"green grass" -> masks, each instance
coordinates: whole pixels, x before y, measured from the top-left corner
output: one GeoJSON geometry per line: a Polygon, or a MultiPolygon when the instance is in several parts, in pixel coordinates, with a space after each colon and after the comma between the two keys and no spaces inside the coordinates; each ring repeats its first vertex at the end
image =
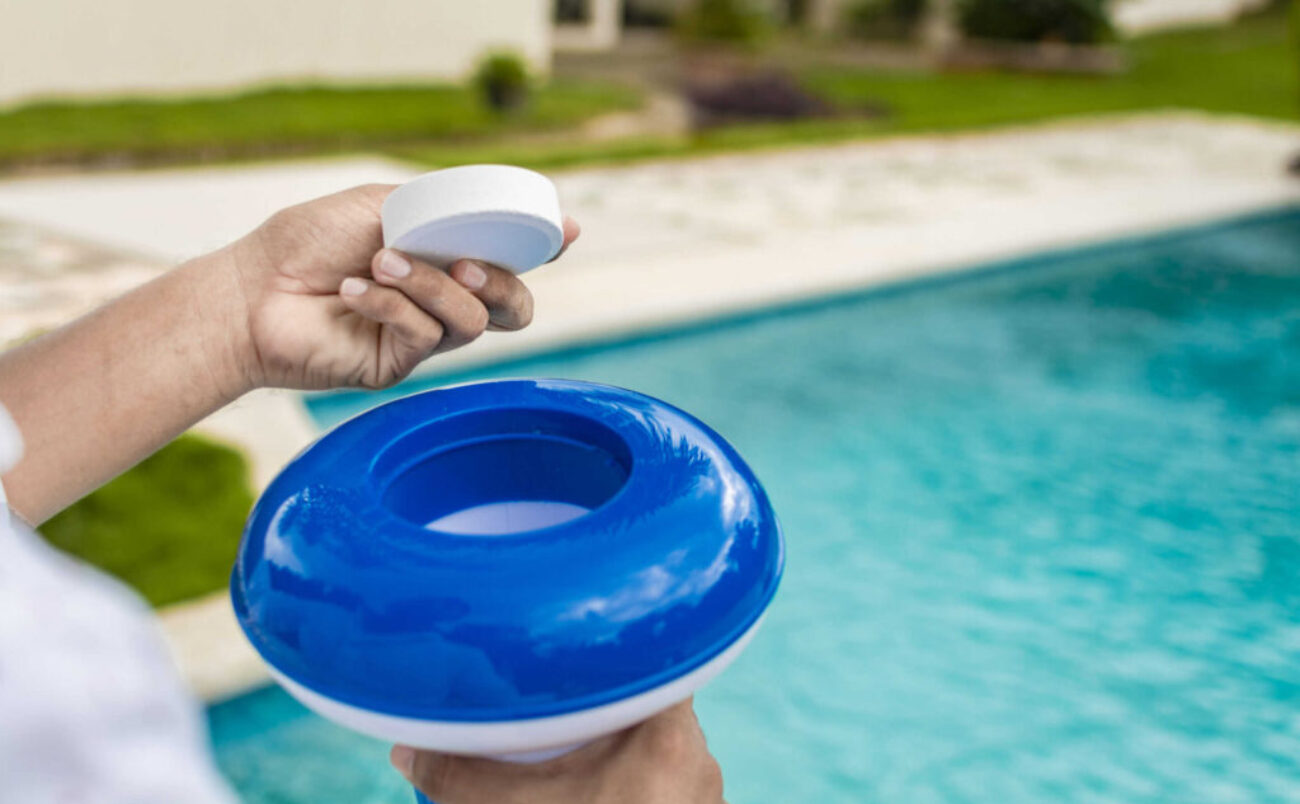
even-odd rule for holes
{"type": "Polygon", "coordinates": [[[39,530],[50,543],[122,579],[157,607],[223,588],[227,584],[244,521],[253,501],[244,457],[230,448],[187,434],[44,524],[39,530]]]}
{"type": "Polygon", "coordinates": [[[473,89],[451,86],[344,88],[309,87],[265,89],[235,96],[174,100],[139,100],[104,103],[40,103],[0,113],[0,164],[89,160],[109,157],[139,161],[237,157],[279,153],[322,152],[379,147],[399,143],[459,140],[560,129],[603,112],[636,107],[640,94],[622,85],[555,81],[538,90],[526,108],[504,117],[489,110],[473,89]]]}
{"type": "Polygon", "coordinates": [[[1179,108],[1293,120],[1300,116],[1300,94],[1297,90],[1296,59],[1283,18],[1272,13],[1230,27],[1183,31],[1139,39],[1129,43],[1132,71],[1115,77],[982,73],[935,76],[916,74],[856,74],[840,72],[815,72],[805,76],[807,85],[833,100],[848,105],[870,101],[883,102],[895,116],[881,128],[898,131],[962,129],[1041,120],[1069,115],[1121,112],[1161,108],[1179,108]]]}
{"type": "Polygon", "coordinates": [[[1070,117],[1169,109],[1195,110],[1293,121],[1300,118],[1300,86],[1297,82],[1297,55],[1282,14],[1275,11],[1226,27],[1187,30],[1139,38],[1126,44],[1133,69],[1119,76],[1044,75],[991,72],[959,73],[892,72],[837,69],[810,70],[800,77],[807,87],[847,108],[883,105],[890,113],[880,118],[848,118],[726,127],[674,139],[647,139],[596,144],[567,143],[515,144],[506,142],[471,145],[448,143],[394,149],[393,154],[437,166],[481,161],[508,161],[542,169],[596,162],[620,162],[653,157],[675,157],[718,152],[926,132],[949,132],[1046,121],[1070,117]]]}

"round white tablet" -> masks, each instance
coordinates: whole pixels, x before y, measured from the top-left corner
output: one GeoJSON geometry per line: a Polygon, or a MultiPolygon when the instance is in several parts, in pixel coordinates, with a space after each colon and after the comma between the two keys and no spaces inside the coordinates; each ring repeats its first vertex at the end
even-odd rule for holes
{"type": "Polygon", "coordinates": [[[503,165],[469,165],[430,172],[398,187],[388,197],[382,207],[382,222],[385,245],[442,268],[464,258],[484,261],[521,274],[553,259],[563,244],[563,228],[556,186],[546,177],[528,169],[503,165]]]}

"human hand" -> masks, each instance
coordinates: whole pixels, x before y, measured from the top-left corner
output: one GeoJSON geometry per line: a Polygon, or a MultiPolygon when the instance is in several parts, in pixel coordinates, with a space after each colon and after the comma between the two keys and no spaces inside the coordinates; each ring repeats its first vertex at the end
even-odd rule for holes
{"type": "MultiPolygon", "coordinates": [[[[346,386],[381,388],[398,382],[426,357],[468,344],[486,329],[518,330],[530,323],[533,298],[521,280],[507,270],[463,259],[444,271],[382,247],[381,206],[394,185],[364,185],[282,210],[228,249],[247,320],[246,333],[231,346],[247,376],[247,385],[316,389],[346,386]]],[[[579,235],[576,221],[564,220],[565,248],[579,235]]]]}
{"type": "Polygon", "coordinates": [[[440,804],[723,804],[723,783],[719,766],[710,754],[689,700],[627,730],[597,741],[558,758],[539,764],[509,763],[416,750],[396,745],[391,752],[391,763],[421,792],[440,804]]]}

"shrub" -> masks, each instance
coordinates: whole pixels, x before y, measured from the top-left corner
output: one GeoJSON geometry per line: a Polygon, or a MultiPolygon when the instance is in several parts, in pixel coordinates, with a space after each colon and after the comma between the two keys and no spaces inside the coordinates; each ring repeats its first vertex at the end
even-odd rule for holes
{"type": "Polygon", "coordinates": [[[828,116],[835,110],[828,102],[806,91],[791,77],[783,73],[770,71],[756,74],[741,76],[729,81],[701,86],[688,87],[686,93],[696,114],[697,122],[706,125],[740,121],[789,120],[828,116]]]}
{"type": "Polygon", "coordinates": [[[753,44],[761,40],[768,32],[771,22],[765,14],[757,8],[751,0],[699,0],[694,6],[679,17],[678,30],[685,37],[693,40],[753,44]]]}
{"type": "Polygon", "coordinates": [[[896,40],[909,39],[914,35],[926,9],[926,0],[858,0],[846,7],[845,14],[846,33],[857,38],[876,40],[896,40]]]}
{"type": "Polygon", "coordinates": [[[523,105],[528,96],[529,80],[527,69],[522,59],[513,53],[497,53],[489,55],[481,62],[474,79],[488,106],[499,113],[515,109],[523,105]]]}
{"type": "Polygon", "coordinates": [[[977,38],[1008,40],[1028,42],[1060,41],[1076,44],[1097,43],[1113,36],[1107,8],[1107,0],[959,0],[957,10],[959,26],[966,35],[977,38]]]}

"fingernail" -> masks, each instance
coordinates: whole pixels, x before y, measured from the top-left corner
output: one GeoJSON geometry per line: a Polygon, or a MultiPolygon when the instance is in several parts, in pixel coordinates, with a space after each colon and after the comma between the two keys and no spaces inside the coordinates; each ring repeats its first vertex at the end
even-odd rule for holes
{"type": "Polygon", "coordinates": [[[459,281],[466,287],[472,290],[477,290],[482,288],[485,284],[487,280],[487,274],[479,265],[471,261],[466,261],[462,266],[459,272],[459,281]]]}
{"type": "Polygon", "coordinates": [[[393,251],[384,251],[379,259],[378,271],[394,279],[402,279],[411,273],[411,263],[393,251]]]}
{"type": "Polygon", "coordinates": [[[339,288],[340,295],[347,296],[358,296],[366,292],[368,284],[365,280],[355,277],[349,277],[344,279],[339,288]]]}
{"type": "Polygon", "coordinates": [[[404,776],[409,779],[413,770],[416,750],[408,746],[398,744],[394,746],[390,753],[390,761],[396,770],[404,776]]]}

